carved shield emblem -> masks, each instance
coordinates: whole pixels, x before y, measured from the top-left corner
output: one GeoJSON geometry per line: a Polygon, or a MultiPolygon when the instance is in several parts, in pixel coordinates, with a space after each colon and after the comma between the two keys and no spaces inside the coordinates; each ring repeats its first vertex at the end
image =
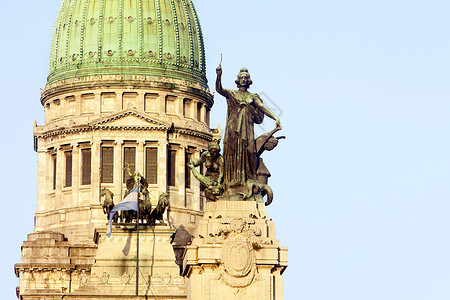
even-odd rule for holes
{"type": "Polygon", "coordinates": [[[248,263],[249,259],[249,252],[247,248],[242,244],[237,244],[239,245],[234,245],[231,247],[229,255],[230,255],[230,265],[234,271],[240,271],[244,270],[248,263]]]}
{"type": "Polygon", "coordinates": [[[224,265],[227,272],[231,275],[235,277],[243,277],[247,275],[250,271],[253,263],[253,255],[247,241],[239,239],[232,239],[227,242],[224,246],[223,250],[224,250],[223,256],[224,260],[224,265]]]}

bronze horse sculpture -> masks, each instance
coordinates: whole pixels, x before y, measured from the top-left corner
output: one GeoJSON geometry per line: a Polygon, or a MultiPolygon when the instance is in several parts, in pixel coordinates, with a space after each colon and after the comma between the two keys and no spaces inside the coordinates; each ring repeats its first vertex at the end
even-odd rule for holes
{"type": "MultiPolygon", "coordinates": [[[[115,207],[113,199],[114,195],[113,192],[108,189],[104,188],[102,188],[100,193],[100,197],[104,197],[104,200],[102,204],[100,198],[99,200],[102,205],[103,212],[107,215],[107,218],[109,222],[110,217],[110,213],[113,208],[115,207]]],[[[118,218],[117,214],[116,214],[113,219],[113,222],[117,222],[118,218]]]]}

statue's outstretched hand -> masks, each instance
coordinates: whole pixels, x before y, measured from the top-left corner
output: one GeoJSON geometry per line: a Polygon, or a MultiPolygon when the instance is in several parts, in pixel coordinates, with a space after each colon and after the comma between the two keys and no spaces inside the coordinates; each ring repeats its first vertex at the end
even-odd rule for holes
{"type": "Polygon", "coordinates": [[[222,74],[222,66],[220,65],[216,68],[216,72],[218,76],[221,76],[222,74]]]}
{"type": "Polygon", "coordinates": [[[276,130],[278,131],[282,129],[282,126],[280,120],[277,120],[276,123],[276,130]]]}
{"type": "Polygon", "coordinates": [[[194,165],[192,159],[187,163],[187,166],[192,169],[194,168],[194,165]]]}

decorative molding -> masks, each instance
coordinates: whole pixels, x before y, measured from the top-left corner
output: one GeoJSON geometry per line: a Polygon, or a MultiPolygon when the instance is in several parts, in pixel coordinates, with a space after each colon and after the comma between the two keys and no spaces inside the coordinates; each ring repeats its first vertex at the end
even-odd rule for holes
{"type": "Polygon", "coordinates": [[[102,38],[103,34],[104,12],[104,4],[105,0],[101,0],[100,5],[99,18],[98,31],[97,48],[98,54],[98,58],[101,59],[102,57],[102,44],[103,40],[102,38]]]}
{"type": "Polygon", "coordinates": [[[163,39],[162,26],[161,13],[160,0],[156,0],[157,17],[158,27],[158,47],[159,61],[162,62],[163,58],[163,39]]]}
{"type": "Polygon", "coordinates": [[[138,51],[139,57],[141,60],[144,56],[144,39],[143,22],[143,17],[142,0],[138,0],[138,30],[139,30],[138,34],[139,38],[138,43],[139,43],[138,47],[138,51]]]}
{"type": "Polygon", "coordinates": [[[206,67],[205,50],[203,36],[201,26],[195,7],[192,2],[193,1],[189,0],[187,1],[191,1],[191,5],[195,20],[197,34],[200,59],[200,69],[205,72],[206,71],[206,67]]]}
{"type": "Polygon", "coordinates": [[[121,0],[119,1],[119,5],[118,28],[118,49],[119,57],[122,57],[123,49],[123,18],[124,20],[123,13],[123,0],[121,0]]]}
{"type": "Polygon", "coordinates": [[[174,18],[174,28],[176,40],[176,63],[179,64],[180,64],[180,52],[181,54],[180,45],[180,38],[179,27],[176,9],[175,5],[174,0],[170,0],[174,18]]]}
{"type": "MultiPolygon", "coordinates": [[[[67,26],[67,31],[66,40],[69,40],[71,31],[72,20],[73,18],[73,13],[75,5],[75,1],[72,1],[71,9],[70,14],[70,15],[67,26]]],[[[69,55],[69,43],[66,42],[65,57],[67,58],[69,55]]],[[[72,60],[76,60],[76,57],[72,56],[72,60]]]]}
{"type": "Polygon", "coordinates": [[[194,62],[195,58],[194,53],[194,47],[193,32],[190,17],[188,10],[188,5],[186,2],[186,0],[182,0],[183,5],[185,10],[186,17],[189,31],[189,38],[190,56],[190,67],[193,68],[194,68],[194,62]]]}
{"type": "Polygon", "coordinates": [[[84,38],[86,26],[86,17],[88,4],[88,0],[85,0],[84,6],[83,8],[82,19],[81,23],[82,23],[81,27],[80,44],[80,58],[82,62],[84,59],[84,38]]]}

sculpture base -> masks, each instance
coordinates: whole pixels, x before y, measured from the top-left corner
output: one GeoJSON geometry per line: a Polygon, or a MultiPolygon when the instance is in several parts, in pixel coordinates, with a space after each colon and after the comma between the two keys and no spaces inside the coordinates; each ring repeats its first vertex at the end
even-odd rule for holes
{"type": "MultiPolygon", "coordinates": [[[[137,237],[134,224],[125,226],[114,226],[110,239],[106,235],[105,230],[96,230],[94,239],[98,247],[96,261],[92,266],[90,274],[81,279],[79,289],[75,291],[68,297],[81,298],[88,295],[104,299],[116,299],[116,297],[134,298],[136,291],[136,273],[137,237]]],[[[175,262],[175,254],[171,243],[175,230],[164,224],[158,224],[150,226],[141,225],[139,235],[139,269],[138,295],[144,297],[155,295],[166,295],[167,297],[159,296],[160,299],[173,299],[173,297],[182,298],[186,292],[185,279],[180,276],[180,268],[175,262]]]]}
{"type": "Polygon", "coordinates": [[[18,292],[20,299],[26,300],[47,299],[100,299],[104,300],[127,299],[151,299],[156,295],[160,300],[186,299],[187,287],[185,278],[180,275],[180,266],[175,263],[176,257],[174,248],[171,244],[175,230],[164,224],[157,224],[152,226],[140,225],[139,244],[138,298],[136,298],[136,276],[137,238],[135,225],[114,225],[111,238],[106,237],[106,226],[95,231],[94,240],[91,245],[71,245],[61,233],[51,232],[42,232],[30,234],[23,246],[23,252],[21,263],[15,265],[16,273],[20,280],[20,288],[18,292]]]}
{"type": "Polygon", "coordinates": [[[280,242],[275,237],[275,229],[273,221],[268,220],[264,205],[253,201],[218,201],[207,203],[204,217],[200,220],[197,232],[191,245],[187,249],[183,261],[183,273],[188,279],[188,299],[194,300],[245,299],[253,299],[282,300],[282,274],[287,266],[287,247],[280,247],[280,242]]]}

